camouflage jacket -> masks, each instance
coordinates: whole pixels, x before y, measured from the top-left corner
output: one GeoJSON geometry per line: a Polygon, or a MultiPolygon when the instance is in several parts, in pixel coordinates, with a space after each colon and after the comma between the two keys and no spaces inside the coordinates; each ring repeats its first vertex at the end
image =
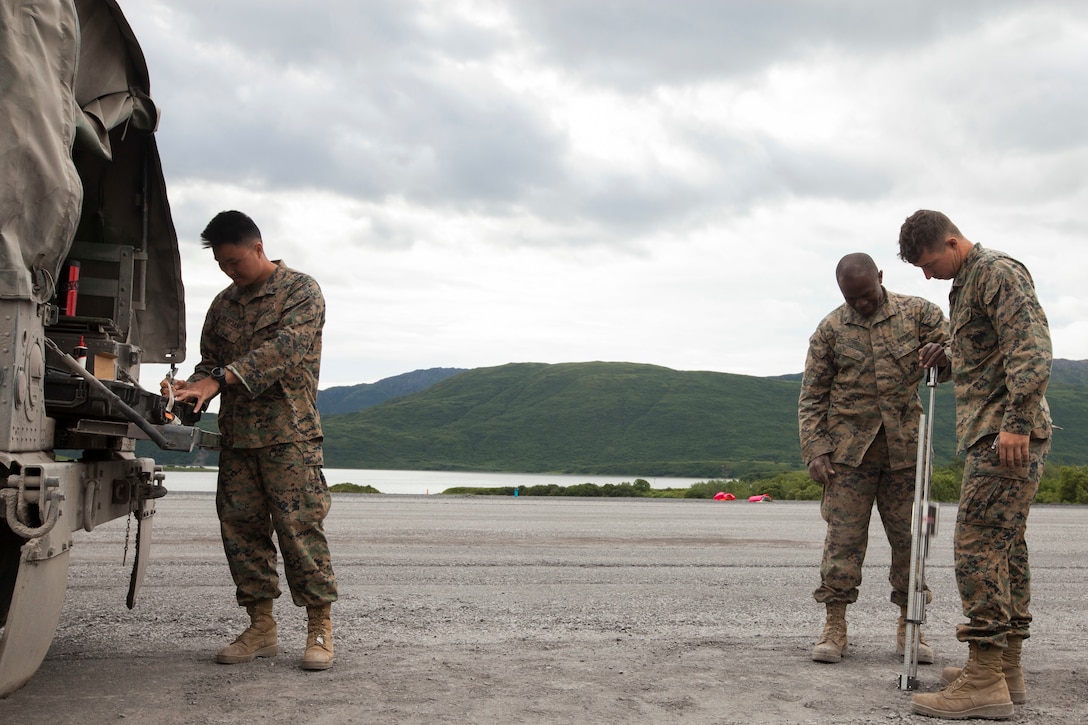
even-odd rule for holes
{"type": "Polygon", "coordinates": [[[827,453],[833,461],[857,467],[883,425],[886,432],[891,469],[900,470],[916,465],[918,425],[922,408],[917,388],[926,371],[918,365],[918,350],[927,343],[947,344],[947,325],[940,307],[922,298],[886,292],[886,300],[868,319],[844,304],[825,317],[811,336],[798,406],[799,431],[803,460],[807,463],[827,453]]]}
{"type": "Polygon", "coordinates": [[[216,365],[228,368],[241,380],[240,384],[225,386],[221,392],[219,424],[227,448],[259,448],[282,443],[309,443],[305,447],[309,464],[320,465],[322,431],[316,403],[325,309],[324,298],[316,281],[306,274],[290,269],[281,261],[276,261],[277,270],[257,289],[230,286],[218,294],[209,308],[201,335],[201,360],[190,379],[195,380],[208,376],[216,365]]]}
{"type": "Polygon", "coordinates": [[[1038,300],[1030,274],[1020,262],[999,251],[987,249],[976,243],[968,253],[954,281],[950,293],[951,356],[957,404],[957,428],[958,448],[962,453],[982,437],[1004,431],[1045,439],[1051,436],[1051,416],[1045,394],[1052,366],[1052,350],[1047,318],[1038,300]]]}

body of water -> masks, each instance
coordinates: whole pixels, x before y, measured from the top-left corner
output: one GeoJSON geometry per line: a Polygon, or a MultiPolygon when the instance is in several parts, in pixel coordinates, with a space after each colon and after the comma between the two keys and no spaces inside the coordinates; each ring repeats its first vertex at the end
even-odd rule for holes
{"type": "MultiPolygon", "coordinates": [[[[477,487],[484,488],[546,485],[553,484],[568,486],[584,483],[605,484],[633,483],[637,478],[644,478],[655,488],[686,488],[708,478],[660,478],[641,476],[611,476],[584,474],[565,475],[551,474],[489,473],[354,469],[337,469],[325,468],[324,473],[328,484],[349,483],[372,486],[384,494],[413,494],[417,495],[436,494],[453,487],[477,487]]],[[[165,481],[166,490],[181,492],[212,492],[216,490],[217,473],[213,470],[205,471],[167,471],[165,481]]]]}

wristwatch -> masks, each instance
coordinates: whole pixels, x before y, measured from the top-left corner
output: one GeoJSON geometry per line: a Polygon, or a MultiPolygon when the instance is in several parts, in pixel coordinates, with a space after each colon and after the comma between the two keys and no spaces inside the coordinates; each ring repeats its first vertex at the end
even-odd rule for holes
{"type": "Polygon", "coordinates": [[[210,375],[222,388],[226,383],[226,369],[218,366],[213,368],[210,375]]]}

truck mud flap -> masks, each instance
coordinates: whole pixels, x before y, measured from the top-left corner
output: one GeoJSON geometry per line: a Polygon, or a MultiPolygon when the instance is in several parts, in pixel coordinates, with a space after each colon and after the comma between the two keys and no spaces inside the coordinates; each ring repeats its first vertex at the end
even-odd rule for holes
{"type": "Polygon", "coordinates": [[[55,555],[41,558],[37,550],[41,540],[31,540],[22,546],[18,572],[0,643],[0,698],[10,694],[28,681],[39,667],[49,649],[63,608],[71,550],[66,548],[55,555]]]}
{"type": "Polygon", "coordinates": [[[138,521],[136,540],[135,555],[126,602],[128,608],[132,609],[135,605],[136,599],[142,584],[150,554],[155,509],[153,507],[149,509],[142,505],[137,513],[138,521]]]}

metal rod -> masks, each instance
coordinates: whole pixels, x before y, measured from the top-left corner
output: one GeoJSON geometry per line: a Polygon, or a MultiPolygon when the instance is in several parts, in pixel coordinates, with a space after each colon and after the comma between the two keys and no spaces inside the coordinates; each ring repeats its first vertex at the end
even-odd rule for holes
{"type": "Polygon", "coordinates": [[[926,384],[929,389],[929,416],[924,411],[919,417],[919,437],[916,464],[915,494],[912,515],[912,528],[907,607],[905,622],[904,668],[899,680],[899,690],[912,690],[918,687],[917,673],[921,626],[925,620],[926,595],[924,573],[930,535],[935,532],[936,512],[931,516],[930,492],[932,467],[935,394],[938,383],[939,371],[935,366],[927,369],[926,384]]]}

